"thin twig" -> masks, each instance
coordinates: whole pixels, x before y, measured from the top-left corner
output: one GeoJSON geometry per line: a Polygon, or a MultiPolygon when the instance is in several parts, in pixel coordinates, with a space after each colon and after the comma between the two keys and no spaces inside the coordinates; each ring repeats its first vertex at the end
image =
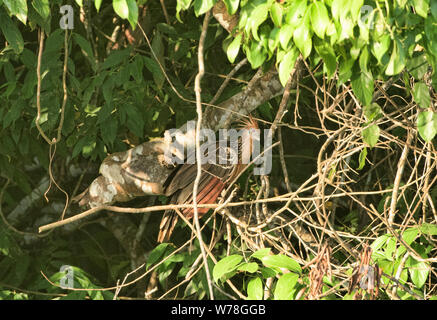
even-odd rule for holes
{"type": "Polygon", "coordinates": [[[40,126],[39,121],[40,121],[41,113],[41,105],[40,101],[41,93],[41,65],[42,55],[44,43],[44,32],[43,30],[39,30],[39,48],[38,52],[37,69],[37,94],[36,101],[37,111],[37,115],[35,119],[35,123],[38,130],[41,135],[44,139],[49,145],[53,143],[52,142],[48,137],[40,126]]]}
{"type": "Polygon", "coordinates": [[[408,153],[412,137],[412,133],[409,131],[407,131],[407,139],[404,146],[401,156],[398,163],[398,167],[394,183],[393,191],[391,201],[388,222],[391,226],[393,224],[396,212],[396,207],[398,199],[397,199],[399,187],[402,177],[403,176],[404,168],[408,153]]]}
{"type": "Polygon", "coordinates": [[[200,86],[201,80],[204,74],[204,58],[203,54],[204,50],[204,44],[211,14],[209,10],[205,15],[199,42],[198,51],[198,65],[199,71],[195,79],[196,109],[197,113],[196,136],[196,151],[197,173],[193,188],[194,221],[197,233],[197,237],[199,242],[204,262],[204,266],[208,284],[210,299],[214,301],[213,287],[205,250],[200,227],[197,203],[197,198],[198,188],[202,172],[202,155],[200,147],[200,133],[202,121],[201,84],[200,86]]]}

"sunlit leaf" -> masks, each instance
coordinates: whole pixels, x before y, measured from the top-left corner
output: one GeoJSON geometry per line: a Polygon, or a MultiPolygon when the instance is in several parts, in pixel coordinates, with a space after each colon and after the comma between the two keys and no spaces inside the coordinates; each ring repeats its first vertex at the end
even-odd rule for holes
{"type": "Polygon", "coordinates": [[[300,266],[296,261],[289,257],[281,254],[277,254],[279,255],[268,255],[263,257],[262,260],[263,264],[268,267],[284,268],[289,270],[301,274],[302,270],[300,266]]]}
{"type": "Polygon", "coordinates": [[[371,52],[380,63],[383,56],[388,50],[390,46],[391,40],[390,41],[390,36],[387,34],[382,37],[378,40],[374,41],[371,47],[371,52]]]}
{"type": "Polygon", "coordinates": [[[390,76],[398,74],[404,69],[406,61],[405,60],[405,54],[404,50],[402,46],[398,40],[397,40],[393,42],[393,48],[391,56],[389,62],[385,71],[385,74],[390,76]]]}
{"type": "Polygon", "coordinates": [[[406,268],[407,266],[412,281],[417,288],[422,288],[428,278],[429,272],[429,267],[427,263],[421,261],[417,261],[417,260],[410,256],[409,256],[405,263],[406,268]]]}
{"type": "Polygon", "coordinates": [[[215,3],[218,0],[194,0],[194,11],[196,16],[199,16],[205,13],[212,8],[215,3]]]}
{"type": "Polygon", "coordinates": [[[359,156],[359,165],[357,169],[358,170],[362,170],[364,168],[365,162],[367,155],[367,149],[365,146],[360,153],[359,156]]]}
{"type": "Polygon", "coordinates": [[[293,34],[293,39],[295,44],[302,54],[303,58],[305,59],[310,55],[312,48],[312,36],[308,27],[306,24],[302,24],[302,25],[295,29],[294,33],[293,34]]]}
{"type": "Polygon", "coordinates": [[[240,0],[223,0],[227,8],[229,14],[233,15],[237,10],[239,5],[240,0]]]}
{"type": "Polygon", "coordinates": [[[365,143],[369,145],[369,147],[373,148],[377,143],[379,139],[380,134],[380,130],[378,126],[379,125],[373,124],[362,130],[362,138],[365,143]]]}
{"type": "Polygon", "coordinates": [[[27,15],[28,9],[26,0],[3,0],[3,2],[8,9],[12,15],[14,15],[24,24],[26,24],[27,19],[27,15]]]}
{"type": "Polygon", "coordinates": [[[270,254],[271,250],[271,248],[263,248],[258,250],[251,255],[251,258],[256,258],[260,260],[262,260],[262,258],[270,254]]]}
{"type": "Polygon", "coordinates": [[[286,23],[294,27],[295,27],[299,26],[302,22],[303,17],[304,18],[307,8],[307,0],[298,0],[290,2],[290,6],[288,7],[286,17],[285,19],[286,23]]]}
{"type": "Polygon", "coordinates": [[[334,74],[337,67],[336,57],[335,53],[333,49],[328,42],[319,40],[317,38],[314,40],[318,40],[315,43],[314,47],[318,54],[322,57],[324,64],[328,77],[329,78],[331,78],[334,74]]]}
{"type": "Polygon", "coordinates": [[[129,15],[129,9],[128,5],[127,0],[113,0],[113,6],[114,10],[118,16],[119,16],[123,19],[127,19],[129,15]]]}
{"type": "Polygon", "coordinates": [[[367,106],[371,104],[373,96],[374,86],[372,74],[369,72],[362,72],[357,75],[353,75],[351,82],[352,88],[354,93],[358,99],[363,105],[367,106]]]}
{"type": "Polygon", "coordinates": [[[227,49],[227,56],[230,62],[233,64],[239,52],[240,47],[242,38],[242,34],[238,34],[230,44],[227,49]]]}
{"type": "Polygon", "coordinates": [[[315,1],[311,6],[311,24],[314,32],[318,37],[322,39],[324,38],[327,27],[329,24],[330,20],[328,14],[328,12],[324,3],[320,1],[315,1]]]}
{"type": "Polygon", "coordinates": [[[281,5],[279,3],[275,2],[274,2],[271,7],[270,9],[270,13],[272,20],[277,27],[281,27],[282,23],[283,13],[283,9],[281,5]]]}
{"type": "Polygon", "coordinates": [[[253,273],[257,271],[258,269],[258,264],[254,262],[250,262],[252,263],[244,263],[239,266],[238,266],[237,270],[239,271],[253,273]]]}
{"type": "Polygon", "coordinates": [[[217,262],[213,269],[213,277],[215,282],[217,283],[220,278],[224,276],[224,275],[233,271],[237,268],[238,264],[242,261],[243,257],[240,255],[232,255],[227,257],[226,257],[221,260],[217,262]]]}
{"type": "Polygon", "coordinates": [[[264,293],[262,281],[259,277],[257,277],[250,280],[247,286],[248,299],[251,300],[262,300],[263,298],[263,293],[264,293]]]}
{"type": "Polygon", "coordinates": [[[286,84],[290,77],[291,71],[294,69],[295,63],[299,54],[297,50],[294,48],[288,52],[283,58],[279,65],[278,71],[279,73],[279,77],[281,84],[285,87],[286,84]]]}
{"type": "Polygon", "coordinates": [[[103,0],[94,0],[94,4],[97,11],[98,13],[99,11],[103,0]]]}
{"type": "Polygon", "coordinates": [[[0,6],[0,28],[5,38],[16,54],[22,53],[24,46],[24,41],[20,31],[12,20],[0,6]]]}
{"type": "Polygon", "coordinates": [[[417,120],[417,127],[420,135],[426,142],[430,142],[435,136],[437,133],[437,113],[435,113],[431,111],[424,111],[419,113],[417,120]]]}
{"type": "Polygon", "coordinates": [[[287,49],[289,42],[293,35],[294,27],[288,24],[284,24],[279,30],[279,41],[283,49],[287,49]]]}
{"type": "Polygon", "coordinates": [[[435,224],[427,223],[423,223],[420,227],[420,231],[425,234],[432,236],[436,236],[437,234],[437,225],[435,224]]]}
{"type": "Polygon", "coordinates": [[[127,18],[133,30],[134,28],[135,30],[138,20],[138,7],[135,0],[126,0],[127,2],[129,12],[128,14],[128,18],[127,18]]]}
{"type": "Polygon", "coordinates": [[[290,300],[292,299],[296,289],[295,287],[298,279],[299,275],[295,273],[288,273],[283,275],[282,275],[277,282],[274,293],[274,299],[277,300],[290,300]]]}
{"type": "Polygon", "coordinates": [[[421,108],[426,109],[430,107],[431,99],[428,86],[423,82],[418,82],[414,84],[414,87],[412,91],[414,99],[419,105],[421,108]]]}
{"type": "Polygon", "coordinates": [[[429,4],[429,0],[412,0],[413,6],[417,14],[423,17],[424,18],[426,18],[428,14],[429,4]]]}
{"type": "Polygon", "coordinates": [[[190,6],[192,2],[192,0],[179,0],[177,1],[176,10],[176,17],[180,23],[182,21],[180,17],[180,12],[184,10],[187,10],[190,6]]]}

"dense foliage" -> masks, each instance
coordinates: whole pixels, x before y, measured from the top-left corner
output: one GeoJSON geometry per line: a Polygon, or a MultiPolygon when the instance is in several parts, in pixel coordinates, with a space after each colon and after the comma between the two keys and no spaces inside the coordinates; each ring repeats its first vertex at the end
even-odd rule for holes
{"type": "MultiPolygon", "coordinates": [[[[303,59],[306,73],[292,92],[286,114],[280,122],[282,152],[275,149],[271,178],[244,174],[238,182],[241,190],[235,200],[249,200],[279,197],[282,202],[247,206],[238,211],[237,217],[252,211],[274,217],[262,227],[243,230],[218,214],[207,214],[205,234],[212,256],[208,260],[217,298],[282,299],[345,299],[360,298],[401,299],[436,299],[436,271],[437,201],[435,137],[437,133],[437,0],[362,0],[223,0],[228,14],[239,18],[229,34],[215,18],[209,22],[204,51],[206,73],[202,82],[202,100],[210,101],[235,64],[247,57],[249,64],[243,65],[219,98],[217,104],[243,90],[259,69],[276,70],[281,84],[285,87],[298,61],[303,59]],[[302,240],[302,228],[314,239],[302,240]]],[[[0,299],[102,299],[140,297],[208,299],[208,285],[197,239],[190,239],[191,230],[180,222],[172,243],[156,244],[160,213],[136,214],[105,213],[38,235],[37,227],[84,210],[70,201],[98,174],[98,167],[107,154],[126,150],[195,118],[193,81],[198,71],[197,52],[204,15],[219,2],[212,0],[115,0],[111,1],[91,0],[0,0],[0,245],[0,299]],[[70,5],[74,23],[65,30],[69,11],[60,7],[70,5]],[[73,290],[63,289],[69,274],[73,275],[73,290]],[[120,290],[117,285],[139,279],[120,290]]],[[[274,120],[281,101],[280,95],[259,106],[253,114],[268,128],[274,120]]],[[[164,196],[134,199],[129,207],[144,207],[168,202],[164,196]]]]}

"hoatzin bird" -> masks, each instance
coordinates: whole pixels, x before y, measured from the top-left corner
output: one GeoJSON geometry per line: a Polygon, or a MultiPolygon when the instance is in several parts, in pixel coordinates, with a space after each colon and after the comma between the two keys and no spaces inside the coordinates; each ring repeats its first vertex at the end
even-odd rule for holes
{"type": "MultiPolygon", "coordinates": [[[[164,194],[171,197],[170,204],[193,204],[193,188],[197,173],[197,165],[185,163],[171,168],[165,164],[164,150],[169,147],[163,140],[146,142],[131,149],[109,155],[101,164],[99,171],[101,175],[94,180],[86,190],[73,199],[81,206],[86,205],[93,207],[104,205],[109,205],[115,202],[125,202],[139,196],[164,194]],[[168,170],[168,174],[162,179],[162,173],[168,170]]],[[[202,172],[198,189],[197,204],[214,204],[224,188],[228,186],[241,172],[247,165],[248,161],[242,161],[247,155],[249,149],[249,159],[253,149],[253,135],[245,134],[252,129],[258,129],[258,124],[251,116],[249,119],[243,122],[239,129],[246,129],[243,134],[238,136],[238,151],[226,147],[223,153],[223,141],[207,145],[206,151],[215,153],[216,161],[209,162],[202,164],[202,172]],[[222,162],[224,155],[226,159],[222,162]]],[[[158,237],[159,242],[168,241],[178,220],[178,214],[172,210],[166,210],[163,216],[158,237]]],[[[193,216],[194,208],[186,208],[178,211],[190,220],[193,216]]],[[[199,217],[203,215],[209,210],[206,208],[198,208],[199,217]]],[[[200,147],[203,151],[205,145],[200,147]]]]}
{"type": "MultiPolygon", "coordinates": [[[[238,138],[238,150],[236,154],[228,147],[220,153],[221,142],[214,142],[216,148],[211,148],[215,154],[216,161],[213,163],[208,162],[202,165],[201,177],[198,187],[197,204],[214,204],[221,193],[245,168],[248,165],[247,161],[242,161],[243,153],[249,151],[249,157],[253,150],[253,136],[249,134],[244,134],[238,138]],[[222,157],[225,153],[227,158],[224,162],[222,157]],[[237,155],[238,159],[233,158],[237,155]]],[[[174,172],[171,174],[164,185],[164,189],[165,195],[171,197],[170,204],[193,204],[193,190],[194,184],[197,174],[197,163],[191,164],[184,163],[175,168],[174,172]]],[[[179,217],[175,210],[166,210],[161,221],[158,237],[158,242],[168,241],[174,229],[179,217]]],[[[242,121],[241,129],[251,130],[259,128],[257,122],[250,116],[248,120],[242,121]]],[[[193,218],[194,212],[194,208],[182,208],[177,211],[188,219],[193,218]]],[[[208,212],[209,208],[198,208],[199,218],[208,212]]]]}

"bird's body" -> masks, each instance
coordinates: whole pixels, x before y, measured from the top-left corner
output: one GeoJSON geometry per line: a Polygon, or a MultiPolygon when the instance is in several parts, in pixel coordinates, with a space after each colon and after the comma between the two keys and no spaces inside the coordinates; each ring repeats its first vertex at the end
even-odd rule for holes
{"type": "MultiPolygon", "coordinates": [[[[232,161],[232,152],[229,147],[221,154],[219,149],[224,147],[219,142],[215,143],[215,147],[211,148],[206,148],[205,156],[208,157],[208,152],[214,152],[216,161],[204,163],[201,167],[201,175],[198,187],[197,200],[197,204],[214,204],[221,193],[240,173],[248,165],[242,162],[242,151],[245,147],[249,147],[249,152],[252,153],[252,137],[250,134],[239,137],[238,146],[238,161],[232,161]],[[222,157],[223,153],[227,155],[227,159],[224,162],[222,157]]],[[[197,173],[197,164],[186,164],[179,165],[169,177],[164,185],[165,191],[165,195],[171,197],[170,203],[175,205],[182,204],[193,204],[193,189],[197,173]]],[[[160,230],[158,236],[158,242],[168,241],[178,220],[178,214],[173,210],[166,210],[160,223],[160,230]]],[[[184,208],[178,209],[180,214],[189,219],[193,218],[194,212],[194,208],[184,208]]],[[[244,122],[242,129],[258,129],[258,125],[254,119],[250,117],[248,121],[244,122]]],[[[209,208],[198,208],[199,218],[208,212],[209,208]]]]}

